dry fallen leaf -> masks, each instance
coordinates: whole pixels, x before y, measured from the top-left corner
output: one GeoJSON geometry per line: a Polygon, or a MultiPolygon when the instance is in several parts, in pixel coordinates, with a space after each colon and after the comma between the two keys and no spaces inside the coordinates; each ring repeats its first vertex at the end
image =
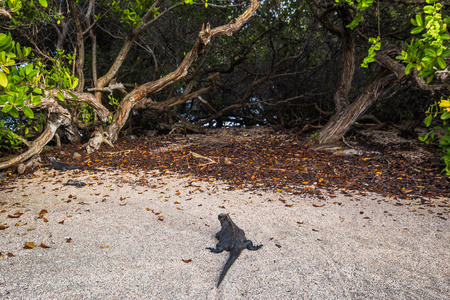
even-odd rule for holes
{"type": "Polygon", "coordinates": [[[9,218],[18,218],[24,213],[22,213],[18,211],[19,212],[17,212],[12,215],[8,215],[9,218]]]}
{"type": "Polygon", "coordinates": [[[27,249],[32,249],[36,247],[33,242],[26,242],[24,247],[22,248],[27,249]]]}
{"type": "Polygon", "coordinates": [[[324,204],[320,205],[314,204],[311,205],[314,207],[323,207],[326,205],[324,204]]]}
{"type": "Polygon", "coordinates": [[[104,246],[100,246],[101,249],[105,249],[109,247],[110,246],[106,245],[104,246]]]}
{"type": "Polygon", "coordinates": [[[182,259],[182,261],[186,263],[189,263],[193,260],[191,259],[186,259],[188,260],[182,259]]]}
{"type": "Polygon", "coordinates": [[[40,245],[41,248],[50,248],[50,247],[42,243],[40,245]]]}

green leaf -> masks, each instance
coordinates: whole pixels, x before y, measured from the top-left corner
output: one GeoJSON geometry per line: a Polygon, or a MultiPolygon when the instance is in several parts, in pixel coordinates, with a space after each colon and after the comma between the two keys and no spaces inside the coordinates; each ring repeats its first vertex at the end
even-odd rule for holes
{"type": "Polygon", "coordinates": [[[79,79],[75,77],[73,81],[72,86],[71,88],[74,89],[78,86],[79,80],[79,79]]]}
{"type": "Polygon", "coordinates": [[[440,56],[438,59],[437,57],[437,62],[440,68],[441,69],[445,69],[446,65],[446,63],[440,56]]]}
{"type": "Polygon", "coordinates": [[[39,0],[39,4],[40,2],[41,6],[45,7],[49,6],[48,5],[46,0],[39,0]]]}
{"type": "Polygon", "coordinates": [[[11,104],[7,103],[8,104],[5,104],[2,110],[2,112],[7,113],[11,110],[13,106],[11,104]]]}
{"type": "Polygon", "coordinates": [[[10,111],[9,109],[9,114],[15,118],[18,118],[19,117],[19,113],[17,109],[15,107],[11,107],[10,111]]]}
{"type": "Polygon", "coordinates": [[[411,63],[410,63],[406,66],[405,70],[405,74],[408,75],[410,72],[414,67],[415,66],[411,63]]]}
{"type": "Polygon", "coordinates": [[[436,10],[435,7],[431,6],[425,6],[423,9],[426,14],[434,14],[436,10]]]}
{"type": "Polygon", "coordinates": [[[419,14],[420,15],[416,15],[416,18],[417,26],[423,27],[423,23],[421,15],[419,14]]]}
{"type": "Polygon", "coordinates": [[[33,119],[34,117],[34,112],[27,106],[23,106],[23,108],[22,109],[24,113],[28,118],[33,119]]]}
{"type": "Polygon", "coordinates": [[[27,75],[31,74],[30,73],[33,69],[33,65],[31,64],[27,64],[25,68],[25,74],[27,75]]]}
{"type": "Polygon", "coordinates": [[[422,32],[424,28],[422,27],[418,27],[414,28],[411,32],[411,34],[417,34],[421,32],[421,30],[422,32]]]}
{"type": "Polygon", "coordinates": [[[69,91],[67,91],[70,96],[75,99],[78,99],[78,96],[77,96],[71,92],[69,91]]]}
{"type": "Polygon", "coordinates": [[[0,86],[6,87],[8,83],[8,80],[5,74],[3,73],[5,72],[0,71],[0,86]]]}
{"type": "Polygon", "coordinates": [[[436,57],[436,53],[433,49],[429,48],[428,48],[424,50],[425,54],[428,56],[432,57],[436,57]]]}
{"type": "MultiPolygon", "coordinates": [[[[433,118],[432,115],[428,115],[424,120],[425,125],[428,127],[430,126],[433,118]]],[[[427,134],[426,136],[428,136],[427,134]]]]}
{"type": "Polygon", "coordinates": [[[33,104],[37,106],[40,104],[41,104],[42,100],[40,96],[34,96],[32,101],[30,102],[33,104]]]}
{"type": "Polygon", "coordinates": [[[450,112],[446,112],[442,114],[441,117],[442,120],[450,119],[450,112]]]}
{"type": "Polygon", "coordinates": [[[60,92],[59,93],[58,91],[57,96],[60,101],[65,101],[63,94],[60,92]]]}

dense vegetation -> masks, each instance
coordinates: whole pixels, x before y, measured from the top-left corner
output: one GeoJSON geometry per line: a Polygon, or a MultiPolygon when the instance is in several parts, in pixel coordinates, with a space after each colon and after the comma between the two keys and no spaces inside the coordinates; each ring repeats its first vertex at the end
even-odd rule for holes
{"type": "Polygon", "coordinates": [[[449,40],[450,6],[447,1],[427,0],[318,0],[296,1],[271,0],[194,2],[190,0],[93,1],[60,1],[44,0],[34,1],[0,0],[0,105],[1,109],[0,146],[3,153],[20,153],[11,159],[0,163],[0,169],[31,160],[55,137],[71,144],[87,139],[86,150],[93,152],[103,143],[114,144],[121,134],[146,134],[180,132],[201,132],[207,127],[273,125],[310,133],[312,146],[319,147],[336,143],[355,125],[383,127],[389,125],[398,128],[403,135],[415,135],[414,129],[425,121],[427,125],[440,127],[421,139],[427,142],[434,138],[438,139],[446,165],[446,172],[450,175],[450,79],[447,66],[450,62],[449,40]]]}

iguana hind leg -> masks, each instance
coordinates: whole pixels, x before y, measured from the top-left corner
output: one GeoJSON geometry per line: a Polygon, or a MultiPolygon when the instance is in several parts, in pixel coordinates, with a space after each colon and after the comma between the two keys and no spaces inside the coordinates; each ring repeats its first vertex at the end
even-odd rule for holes
{"type": "Polygon", "coordinates": [[[249,250],[255,251],[259,249],[263,246],[262,244],[260,245],[254,246],[252,242],[253,241],[247,240],[243,242],[244,246],[249,250]]]}

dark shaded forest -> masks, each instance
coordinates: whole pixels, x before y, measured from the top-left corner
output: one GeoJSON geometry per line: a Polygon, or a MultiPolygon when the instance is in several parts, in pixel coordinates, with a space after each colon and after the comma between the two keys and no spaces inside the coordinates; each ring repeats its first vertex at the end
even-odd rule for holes
{"type": "MultiPolygon", "coordinates": [[[[10,1],[2,1],[1,31],[17,43],[11,48],[30,47],[30,55],[15,52],[17,63],[22,59],[23,70],[29,65],[31,70],[20,80],[20,71],[3,89],[1,147],[4,155],[16,155],[0,164],[1,169],[34,160],[46,144],[81,143],[88,153],[96,152],[103,143],[113,147],[119,138],[132,135],[151,138],[160,135],[204,133],[207,128],[272,126],[275,131],[289,130],[305,137],[304,144],[317,149],[346,144],[345,137],[360,129],[395,130],[401,137],[416,138],[421,134],[415,129],[422,127],[429,106],[449,97],[450,85],[447,75],[448,51],[435,56],[435,65],[423,63],[423,70],[430,68],[433,72],[421,73],[420,60],[413,61],[415,67],[412,72],[405,55],[418,35],[412,34],[417,16],[425,16],[424,7],[429,4],[436,6],[436,1],[345,1],[323,0],[291,1],[211,1],[203,2],[181,1],[35,1],[34,5],[25,2],[15,11],[10,1]],[[22,86],[32,87],[23,101],[14,104],[7,91],[22,86]],[[377,36],[380,42],[376,51],[369,50],[377,36]],[[363,10],[360,6],[366,2],[370,4],[363,10]]],[[[439,14],[445,17],[449,11],[448,3],[439,4],[439,14]]],[[[447,19],[443,19],[442,35],[447,34],[447,19]]],[[[419,49],[426,46],[424,41],[415,48],[419,49]]],[[[436,118],[437,125],[443,125],[443,121],[436,118]]]]}

